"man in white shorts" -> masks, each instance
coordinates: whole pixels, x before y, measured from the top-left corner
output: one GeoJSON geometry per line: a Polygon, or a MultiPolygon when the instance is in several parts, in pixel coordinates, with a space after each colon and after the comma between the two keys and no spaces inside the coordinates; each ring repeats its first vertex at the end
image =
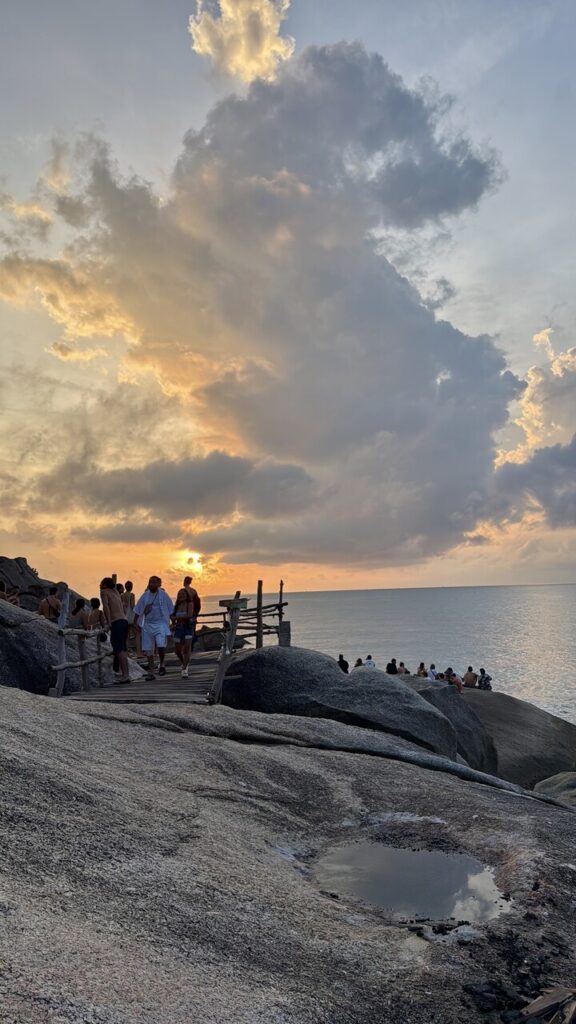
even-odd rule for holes
{"type": "Polygon", "coordinates": [[[159,667],[158,675],[163,676],[167,673],[164,664],[167,638],[170,633],[170,620],[173,610],[173,602],[161,586],[162,581],[158,576],[152,576],[149,581],[147,589],[137,602],[134,611],[134,624],[141,629],[141,640],[142,650],[148,659],[148,672],[145,678],[149,680],[154,680],[155,659],[154,655],[155,647],[158,651],[159,667]]]}

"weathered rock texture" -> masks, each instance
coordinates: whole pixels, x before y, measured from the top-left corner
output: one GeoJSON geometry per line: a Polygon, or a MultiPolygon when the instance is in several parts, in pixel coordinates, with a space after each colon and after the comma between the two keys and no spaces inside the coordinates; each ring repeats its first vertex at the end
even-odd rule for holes
{"type": "MultiPolygon", "coordinates": [[[[0,579],[5,581],[8,591],[15,587],[20,587],[20,606],[31,611],[36,611],[40,602],[48,593],[50,587],[58,584],[40,577],[35,569],[29,566],[25,557],[18,557],[13,559],[0,555],[0,579]]],[[[73,597],[77,596],[74,592],[73,597]]]]}
{"type": "Polygon", "coordinates": [[[498,761],[495,745],[481,721],[472,708],[460,698],[461,696],[452,685],[440,686],[436,685],[419,690],[420,696],[432,704],[447,717],[456,731],[458,752],[472,768],[491,774],[498,774],[498,761]]]}
{"type": "Polygon", "coordinates": [[[493,740],[497,750],[499,775],[503,778],[528,788],[533,788],[536,783],[560,772],[576,770],[576,726],[528,703],[500,692],[465,689],[462,698],[481,720],[493,740]]]}
{"type": "Polygon", "coordinates": [[[576,772],[563,772],[537,783],[534,788],[536,792],[553,798],[572,807],[576,810],[576,772]]]}
{"type": "Polygon", "coordinates": [[[328,656],[306,649],[269,647],[247,654],[234,664],[233,673],[242,677],[224,681],[223,703],[231,707],[264,712],[325,718],[383,731],[412,741],[427,749],[455,760],[457,749],[456,732],[446,717],[395,677],[374,669],[360,669],[347,676],[343,674],[334,660],[328,656]]]}
{"type": "MultiPolygon", "coordinates": [[[[15,607],[4,601],[0,601],[0,686],[15,687],[34,693],[46,695],[57,679],[51,671],[51,666],[58,664],[58,631],[56,626],[34,613],[15,607]]],[[[81,674],[79,669],[70,669],[67,674],[66,693],[81,689],[81,674]]],[[[111,657],[102,661],[102,683],[110,686],[114,680],[111,657]]],[[[79,657],[77,640],[67,637],[67,661],[77,661],[79,657]]],[[[99,686],[98,666],[92,664],[88,669],[90,685],[99,686]]],[[[88,638],[86,642],[86,658],[96,654],[96,639],[88,638]]],[[[142,677],[142,671],[134,662],[130,662],[130,678],[142,677]]]]}
{"type": "Polygon", "coordinates": [[[572,983],[574,958],[574,846],[576,814],[517,792],[495,779],[489,788],[470,770],[381,733],[333,722],[234,711],[226,708],[150,706],[140,709],[56,701],[5,688],[0,702],[0,767],[3,799],[0,807],[0,1020],[4,1024],[234,1024],[464,1024],[478,1024],[525,1002],[549,982],[572,983]],[[383,910],[321,892],[314,880],[314,859],[333,846],[359,837],[395,844],[466,852],[493,866],[500,886],[512,896],[511,912],[486,925],[424,940],[389,920],[383,910]],[[384,749],[423,761],[419,764],[381,756],[384,749]]]}

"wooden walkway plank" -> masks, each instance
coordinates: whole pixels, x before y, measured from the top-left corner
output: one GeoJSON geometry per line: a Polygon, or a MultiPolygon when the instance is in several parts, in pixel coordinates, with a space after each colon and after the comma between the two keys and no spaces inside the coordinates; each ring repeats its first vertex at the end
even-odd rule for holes
{"type": "Polygon", "coordinates": [[[138,679],[126,684],[115,684],[86,691],[78,691],[71,694],[65,699],[103,703],[125,704],[144,703],[185,703],[208,704],[208,694],[214,681],[219,659],[219,652],[204,652],[192,656],[189,666],[189,676],[182,677],[179,662],[172,655],[165,658],[166,674],[160,677],[156,669],[154,680],[138,679]]]}

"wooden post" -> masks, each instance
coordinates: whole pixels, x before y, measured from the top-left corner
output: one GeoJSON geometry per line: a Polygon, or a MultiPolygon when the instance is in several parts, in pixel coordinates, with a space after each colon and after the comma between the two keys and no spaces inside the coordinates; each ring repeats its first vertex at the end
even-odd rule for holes
{"type": "Polygon", "coordinates": [[[101,648],[100,631],[98,631],[96,644],[97,650],[97,655],[99,659],[97,663],[98,681],[99,687],[103,687],[102,659],[100,661],[101,652],[101,648]]]}
{"type": "Polygon", "coordinates": [[[262,612],[263,598],[263,581],[258,579],[257,588],[256,619],[256,635],[255,644],[256,648],[263,648],[263,616],[262,612]]]}
{"type": "MultiPolygon", "coordinates": [[[[56,698],[62,697],[64,690],[66,675],[65,667],[60,669],[58,669],[55,693],[56,698]]],[[[58,640],[58,664],[63,666],[66,662],[66,640],[64,634],[60,632],[58,640]]]]}
{"type": "MultiPolygon", "coordinates": [[[[86,658],[86,646],[85,637],[79,634],[77,638],[78,642],[79,656],[79,661],[84,661],[86,658]]],[[[82,689],[83,691],[87,691],[89,687],[88,666],[83,664],[81,667],[82,689]]]]}
{"type": "Polygon", "coordinates": [[[281,578],[279,586],[279,606],[278,610],[279,614],[278,616],[279,626],[281,626],[283,619],[283,600],[284,582],[281,578]]]}

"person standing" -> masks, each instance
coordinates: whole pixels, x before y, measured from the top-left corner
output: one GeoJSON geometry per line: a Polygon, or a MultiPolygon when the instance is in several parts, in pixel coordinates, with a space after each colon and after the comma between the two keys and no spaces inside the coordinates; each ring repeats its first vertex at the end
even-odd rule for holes
{"type": "Polygon", "coordinates": [[[339,654],[339,657],[337,663],[343,673],[348,674],[349,672],[349,665],[348,661],[344,658],[342,654],[339,654]]]}
{"type": "Polygon", "coordinates": [[[133,636],[135,645],[137,658],[141,658],[140,632],[134,625],[135,596],[133,590],[133,582],[129,580],[124,585],[124,589],[121,597],[124,613],[128,623],[128,637],[133,636]]]}
{"type": "Polygon", "coordinates": [[[117,589],[116,585],[110,576],[101,581],[100,587],[104,616],[110,628],[110,638],[114,655],[114,669],[120,668],[121,678],[117,682],[121,684],[130,683],[127,652],[128,625],[123,606],[121,596],[117,589]]]}
{"type": "Polygon", "coordinates": [[[38,609],[38,613],[52,623],[57,624],[61,610],[61,603],[57,596],[59,589],[55,586],[49,587],[49,594],[41,601],[38,609]]]}
{"type": "Polygon", "coordinates": [[[141,638],[142,650],[148,661],[148,672],[145,678],[152,681],[155,677],[155,659],[154,652],[156,647],[158,652],[159,662],[158,675],[163,676],[167,673],[164,663],[167,637],[170,633],[170,620],[174,609],[173,602],[162,587],[162,579],[157,576],[150,576],[147,589],[135,605],[135,613],[134,622],[136,626],[141,628],[141,638]]]}
{"type": "Polygon", "coordinates": [[[78,598],[73,609],[70,613],[69,618],[69,624],[70,628],[88,630],[88,614],[86,608],[86,600],[83,598],[78,598]]]}
{"type": "Polygon", "coordinates": [[[90,610],[88,613],[88,623],[87,627],[89,631],[96,630],[103,630],[106,626],[106,620],[100,606],[100,598],[90,598],[90,610]]]}
{"type": "Polygon", "coordinates": [[[188,667],[194,643],[197,615],[201,604],[200,599],[195,589],[191,587],[191,577],[185,577],[184,586],[178,591],[172,617],[174,624],[175,652],[181,664],[181,674],[184,679],[188,676],[188,667]]]}

